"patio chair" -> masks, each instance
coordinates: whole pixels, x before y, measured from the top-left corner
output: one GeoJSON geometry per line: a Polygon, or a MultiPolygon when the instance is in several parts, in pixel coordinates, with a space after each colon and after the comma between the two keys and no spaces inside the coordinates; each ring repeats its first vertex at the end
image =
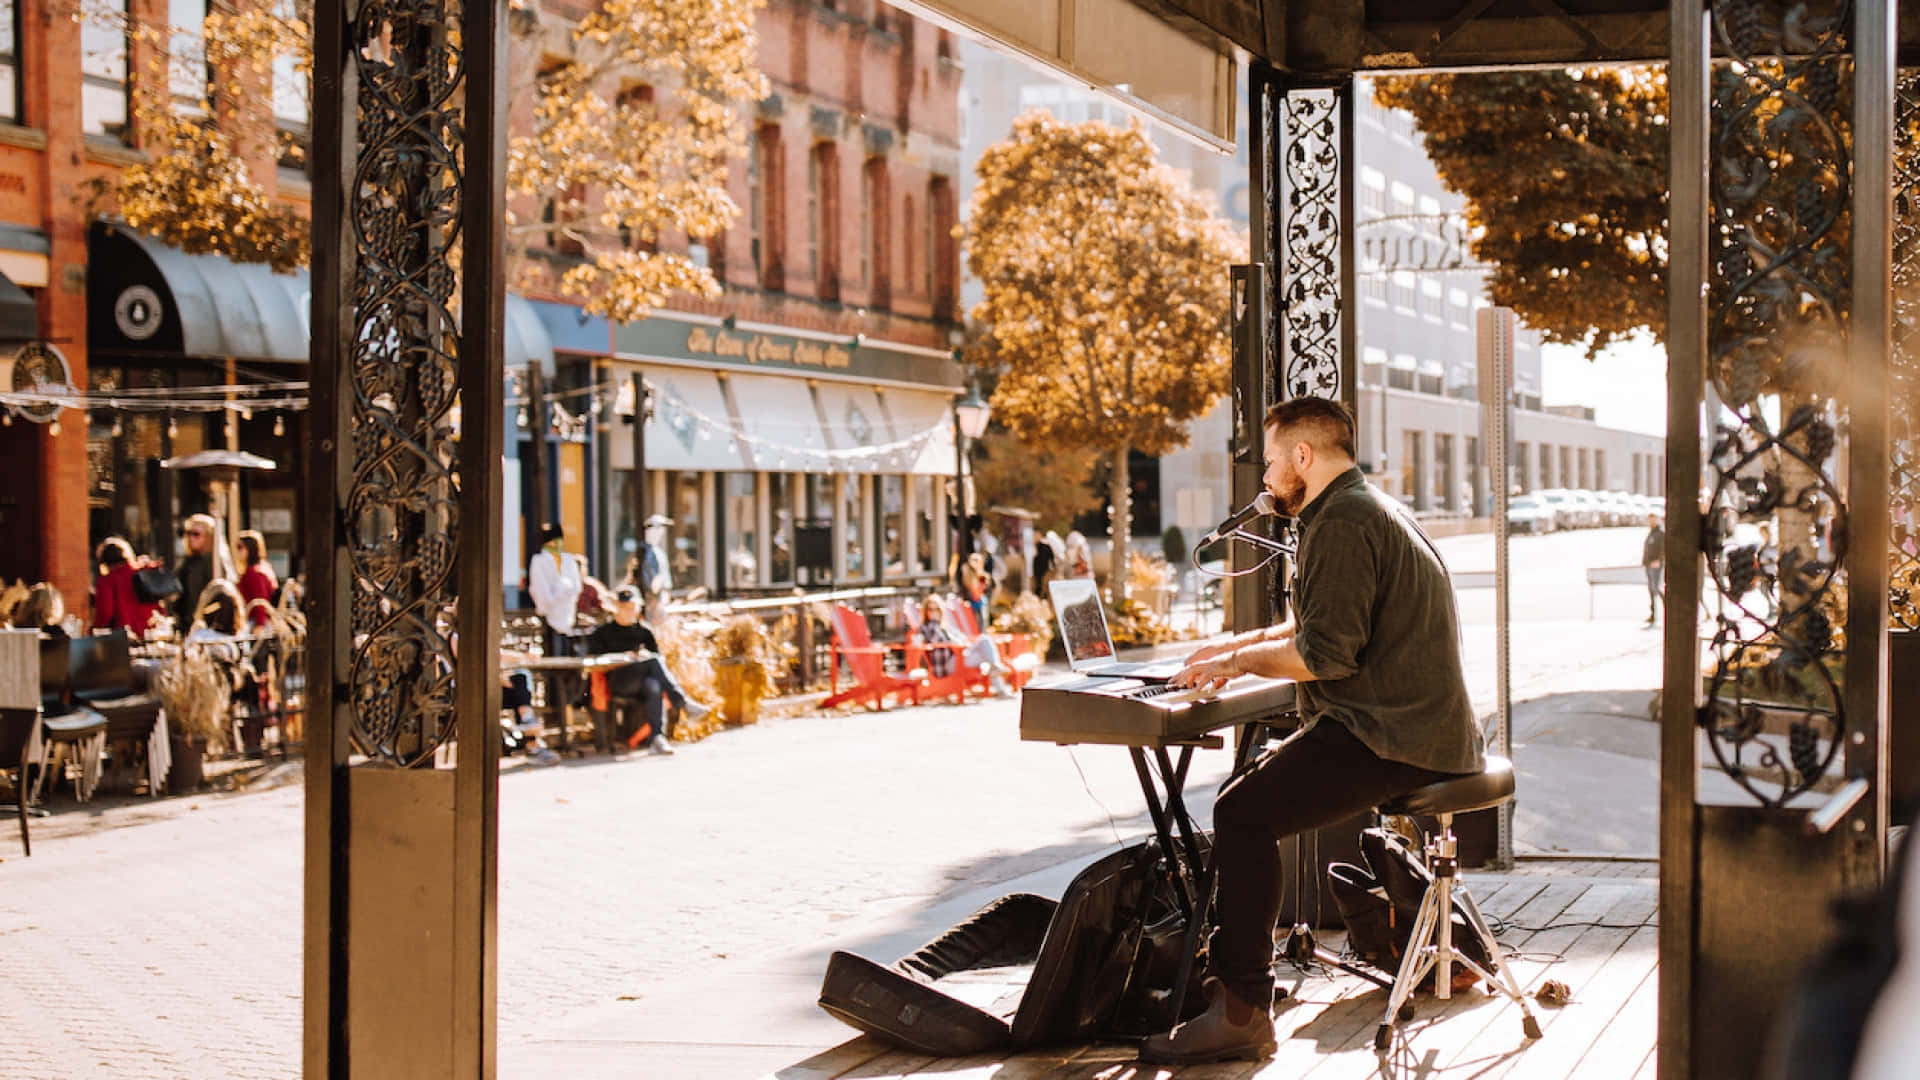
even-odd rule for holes
{"type": "Polygon", "coordinates": [[[98,783],[106,738],[106,719],[97,712],[70,701],[69,639],[43,635],[39,641],[41,707],[40,750],[36,761],[41,769],[33,796],[35,801],[42,801],[50,782],[66,774],[68,763],[78,767],[73,789],[78,802],[87,802],[98,783]]]}
{"type": "Polygon", "coordinates": [[[15,793],[23,855],[31,857],[27,787],[29,768],[39,737],[40,716],[35,709],[0,709],[0,772],[9,771],[13,773],[12,787],[15,793]]]}
{"type": "Polygon", "coordinates": [[[885,671],[885,658],[891,647],[873,644],[864,615],[842,604],[834,604],[830,613],[833,629],[831,680],[831,694],[819,704],[824,708],[849,703],[863,703],[872,708],[883,708],[888,697],[917,703],[922,684],[919,680],[891,675],[885,671]],[[839,688],[840,660],[843,656],[855,680],[854,685],[843,691],[839,688]]]}
{"type": "Polygon", "coordinates": [[[983,669],[968,667],[964,660],[965,646],[954,641],[926,642],[916,635],[905,646],[905,663],[908,678],[919,680],[918,701],[946,698],[963,704],[969,691],[984,695],[990,693],[990,679],[983,669]],[[947,675],[933,676],[929,655],[933,650],[942,650],[952,654],[952,664],[947,675]]]}
{"type": "MultiPolygon", "coordinates": [[[[996,643],[999,653],[1009,669],[1008,680],[1015,692],[1022,689],[1039,668],[1041,660],[1025,649],[1014,650],[1014,635],[989,634],[996,643]]],[[[983,635],[971,605],[959,597],[950,597],[946,606],[952,622],[969,645],[983,635]]]]}
{"type": "Polygon", "coordinates": [[[171,758],[166,721],[158,697],[140,690],[131,657],[130,640],[124,629],[109,634],[75,638],[70,642],[69,679],[74,703],[85,705],[107,718],[104,742],[118,764],[117,746],[128,749],[127,762],[145,759],[149,796],[158,796],[163,790],[171,758]]]}

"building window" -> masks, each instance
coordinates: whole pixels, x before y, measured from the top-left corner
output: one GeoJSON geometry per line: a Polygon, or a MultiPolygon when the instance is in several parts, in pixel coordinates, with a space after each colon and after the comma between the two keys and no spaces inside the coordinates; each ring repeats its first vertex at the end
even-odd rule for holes
{"type": "Polygon", "coordinates": [[[910,193],[903,199],[903,283],[909,295],[914,295],[921,284],[915,277],[921,269],[916,248],[917,228],[919,223],[915,215],[916,207],[913,197],[910,193]]]}
{"type": "Polygon", "coordinates": [[[759,584],[758,545],[759,538],[756,493],[756,473],[732,472],[722,475],[722,507],[724,526],[723,549],[725,553],[725,584],[730,589],[750,588],[759,584]]]}
{"type": "Polygon", "coordinates": [[[204,26],[207,15],[207,0],[168,0],[169,37],[168,44],[168,82],[175,112],[188,115],[204,113],[208,94],[209,73],[204,44],[204,26]]]}
{"type": "Polygon", "coordinates": [[[1428,321],[1443,322],[1445,315],[1444,288],[1439,281],[1429,278],[1421,283],[1420,312],[1428,321]]]}
{"type": "Polygon", "coordinates": [[[915,571],[922,574],[934,572],[941,562],[936,547],[943,546],[945,514],[936,515],[936,491],[932,477],[921,475],[912,478],[915,525],[915,571]]]}
{"type": "Polygon", "coordinates": [[[810,266],[818,298],[837,302],[840,298],[840,272],[839,151],[836,143],[822,142],[814,146],[809,159],[809,226],[810,266]]]}
{"type": "Polygon", "coordinates": [[[1403,502],[1415,509],[1426,509],[1424,440],[1421,432],[1406,430],[1403,434],[1403,452],[1400,470],[1401,496],[1403,502]]]}
{"type": "Polygon", "coordinates": [[[887,162],[882,158],[871,158],[863,166],[863,196],[866,212],[862,217],[863,239],[863,278],[868,287],[869,305],[876,309],[885,310],[891,306],[890,251],[889,176],[887,162]]]}
{"type": "Polygon", "coordinates": [[[704,519],[701,474],[696,472],[666,473],[668,515],[674,520],[670,527],[668,560],[671,578],[676,591],[706,585],[702,538],[704,519]]]}
{"type": "Polygon", "coordinates": [[[1610,490],[1610,485],[1607,478],[1605,463],[1605,450],[1596,448],[1593,452],[1594,484],[1596,490],[1610,490]]]}
{"type": "Polygon", "coordinates": [[[1573,448],[1569,446],[1561,446],[1558,451],[1559,457],[1557,472],[1561,487],[1570,487],[1574,478],[1573,457],[1573,448]]]}
{"type": "Polygon", "coordinates": [[[1387,204],[1385,175],[1378,170],[1363,165],[1360,170],[1361,191],[1361,209],[1369,216],[1383,216],[1386,212],[1387,204]]]}
{"type": "Polygon", "coordinates": [[[1384,306],[1387,302],[1387,273],[1380,268],[1378,259],[1362,254],[1357,276],[1363,299],[1367,303],[1384,306]]]}
{"type": "Polygon", "coordinates": [[[21,120],[18,46],[19,38],[19,6],[16,0],[0,0],[0,121],[18,124],[21,120]]]}
{"type": "Polygon", "coordinates": [[[1361,378],[1362,385],[1368,385],[1376,387],[1383,385],[1385,381],[1385,375],[1388,358],[1385,350],[1377,347],[1369,346],[1363,348],[1361,378]]]}
{"type": "Polygon", "coordinates": [[[930,232],[928,243],[929,275],[933,306],[933,317],[937,319],[958,319],[957,300],[958,255],[952,231],[956,222],[957,210],[952,179],[937,175],[930,181],[927,206],[930,232]]]}
{"type": "Polygon", "coordinates": [[[1435,433],[1434,438],[1434,457],[1432,473],[1432,505],[1438,509],[1466,509],[1456,502],[1458,492],[1455,484],[1454,439],[1451,433],[1435,433]]]}
{"type": "Polygon", "coordinates": [[[801,518],[799,499],[802,489],[798,475],[783,473],[775,473],[768,476],[769,517],[771,538],[768,583],[773,585],[790,584],[794,579],[794,531],[801,518]]]}
{"type": "MultiPolygon", "coordinates": [[[[1415,199],[1413,189],[1403,182],[1394,182],[1391,186],[1391,200],[1392,214],[1397,217],[1409,217],[1414,213],[1415,199]]],[[[1410,220],[1401,224],[1410,231],[1414,226],[1410,220]]]]}
{"type": "Polygon", "coordinates": [[[82,44],[83,101],[82,105],[83,133],[90,135],[104,135],[125,143],[131,139],[128,121],[128,37],[124,23],[116,20],[127,18],[124,4],[107,20],[90,16],[83,18],[81,34],[82,44]]]}
{"type": "Polygon", "coordinates": [[[781,161],[781,132],[776,125],[763,125],[757,130],[749,161],[750,217],[750,251],[760,287],[774,292],[784,288],[783,244],[784,228],[784,179],[781,161]]]}
{"type": "MultiPolygon", "coordinates": [[[[296,58],[291,53],[274,56],[272,67],[272,109],[281,143],[280,164],[285,167],[304,170],[309,167],[311,142],[310,79],[298,70],[296,58]]],[[[292,3],[281,2],[275,6],[276,17],[287,22],[298,19],[292,3]]]]}
{"type": "Polygon", "coordinates": [[[870,521],[868,491],[871,478],[867,476],[841,476],[841,503],[837,517],[842,533],[841,538],[844,563],[842,580],[851,581],[869,580],[874,576],[868,556],[867,530],[870,521]]]}
{"type": "Polygon", "coordinates": [[[1416,309],[1418,291],[1415,276],[1411,271],[1393,271],[1389,292],[1391,302],[1395,308],[1407,313],[1413,313],[1416,309]]]}
{"type": "Polygon", "coordinates": [[[912,572],[908,554],[908,521],[906,503],[906,478],[898,475],[878,477],[879,491],[880,529],[879,544],[882,555],[883,575],[890,577],[903,576],[912,572]]]}
{"type": "Polygon", "coordinates": [[[1410,354],[1398,354],[1393,358],[1388,377],[1388,384],[1392,389],[1415,390],[1418,361],[1410,354]]]}

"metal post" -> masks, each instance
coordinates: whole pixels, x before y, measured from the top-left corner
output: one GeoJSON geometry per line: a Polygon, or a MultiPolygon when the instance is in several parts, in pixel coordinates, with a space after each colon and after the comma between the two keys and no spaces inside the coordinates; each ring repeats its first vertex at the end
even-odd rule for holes
{"type": "MultiPolygon", "coordinates": [[[[1506,478],[1510,453],[1515,314],[1510,308],[1488,307],[1476,313],[1484,445],[1496,480],[1494,493],[1497,705],[1496,724],[1491,743],[1500,755],[1512,760],[1512,699],[1510,633],[1509,493],[1506,478]]],[[[1509,801],[1497,809],[1497,866],[1510,867],[1514,860],[1512,828],[1513,801],[1509,801]]]]}
{"type": "Polygon", "coordinates": [[[1706,308],[1708,229],[1709,107],[1709,13],[1701,0],[1670,0],[1671,55],[1669,68],[1671,201],[1670,220],[1666,509],[1664,667],[1661,707],[1660,909],[1657,1077],[1675,1080],[1691,1075],[1697,854],[1695,792],[1698,772],[1696,722],[1700,694],[1698,629],[1702,580],[1700,486],[1702,462],[1701,415],[1708,350],[1706,308]]]}
{"type": "MultiPolygon", "coordinates": [[[[638,550],[645,551],[646,521],[650,514],[650,498],[646,461],[646,426],[651,414],[651,404],[646,385],[641,375],[636,373],[631,376],[634,407],[632,439],[633,464],[630,485],[636,544],[638,550]]],[[[646,595],[649,583],[640,581],[641,594],[646,595]]]]}
{"type": "Polygon", "coordinates": [[[964,595],[963,580],[963,569],[972,552],[972,538],[968,510],[969,504],[965,480],[965,438],[956,404],[953,410],[953,426],[956,450],[954,517],[957,523],[954,568],[951,576],[953,587],[964,595]]]}
{"type": "Polygon", "coordinates": [[[1849,817],[1850,838],[1843,861],[1849,889],[1865,892],[1877,888],[1886,869],[1886,833],[1890,808],[1889,785],[1890,688],[1888,617],[1890,502],[1884,496],[1890,475],[1890,396],[1894,105],[1897,93],[1895,4],[1890,0],[1856,0],[1854,38],[1852,297],[1848,415],[1847,586],[1845,713],[1851,734],[1845,757],[1848,778],[1868,780],[1869,792],[1849,817]]]}
{"type": "Polygon", "coordinates": [[[311,555],[306,861],[304,1076],[312,1077],[494,1076],[498,666],[500,549],[503,276],[499,232],[505,206],[505,6],[411,0],[375,7],[323,0],[315,7],[315,127],[312,463],[308,483],[307,545],[311,555]],[[458,71],[465,85],[446,86],[447,73],[458,71]]]}
{"type": "Polygon", "coordinates": [[[540,550],[539,534],[543,526],[557,520],[552,513],[548,481],[548,411],[545,401],[544,375],[539,360],[527,363],[524,381],[530,450],[523,475],[523,488],[527,508],[523,520],[523,562],[529,562],[540,550]]]}

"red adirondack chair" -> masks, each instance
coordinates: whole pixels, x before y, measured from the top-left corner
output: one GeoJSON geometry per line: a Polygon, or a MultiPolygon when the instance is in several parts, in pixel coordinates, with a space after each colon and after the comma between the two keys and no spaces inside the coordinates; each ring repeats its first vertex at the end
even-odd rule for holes
{"type": "Polygon", "coordinates": [[[835,604],[830,611],[833,633],[830,695],[820,703],[822,708],[847,703],[863,703],[872,708],[884,708],[888,697],[917,703],[922,683],[918,680],[890,675],[885,670],[885,659],[890,647],[873,643],[864,616],[845,605],[835,604]],[[854,685],[843,691],[838,687],[840,660],[843,656],[854,679],[854,685]]]}
{"type": "MultiPolygon", "coordinates": [[[[1026,635],[991,635],[996,642],[1002,659],[1010,669],[1009,682],[1016,691],[1022,689],[1038,669],[1040,662],[1026,647],[1026,635]]],[[[965,645],[969,645],[982,634],[971,605],[959,597],[950,597],[947,604],[950,621],[958,629],[965,645]]],[[[987,686],[987,677],[983,674],[978,677],[982,687],[987,686]]]]}

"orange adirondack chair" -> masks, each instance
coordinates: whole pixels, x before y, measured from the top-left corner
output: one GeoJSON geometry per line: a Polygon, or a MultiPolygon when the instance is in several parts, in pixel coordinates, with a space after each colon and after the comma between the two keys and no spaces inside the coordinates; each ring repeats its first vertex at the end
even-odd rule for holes
{"type": "Polygon", "coordinates": [[[865,616],[842,604],[835,604],[830,611],[833,633],[830,695],[820,703],[822,708],[847,703],[863,703],[872,708],[883,708],[888,697],[917,703],[922,683],[918,680],[886,674],[884,661],[889,647],[872,643],[865,616]],[[854,685],[842,692],[839,687],[839,660],[843,655],[854,678],[854,685]]]}

